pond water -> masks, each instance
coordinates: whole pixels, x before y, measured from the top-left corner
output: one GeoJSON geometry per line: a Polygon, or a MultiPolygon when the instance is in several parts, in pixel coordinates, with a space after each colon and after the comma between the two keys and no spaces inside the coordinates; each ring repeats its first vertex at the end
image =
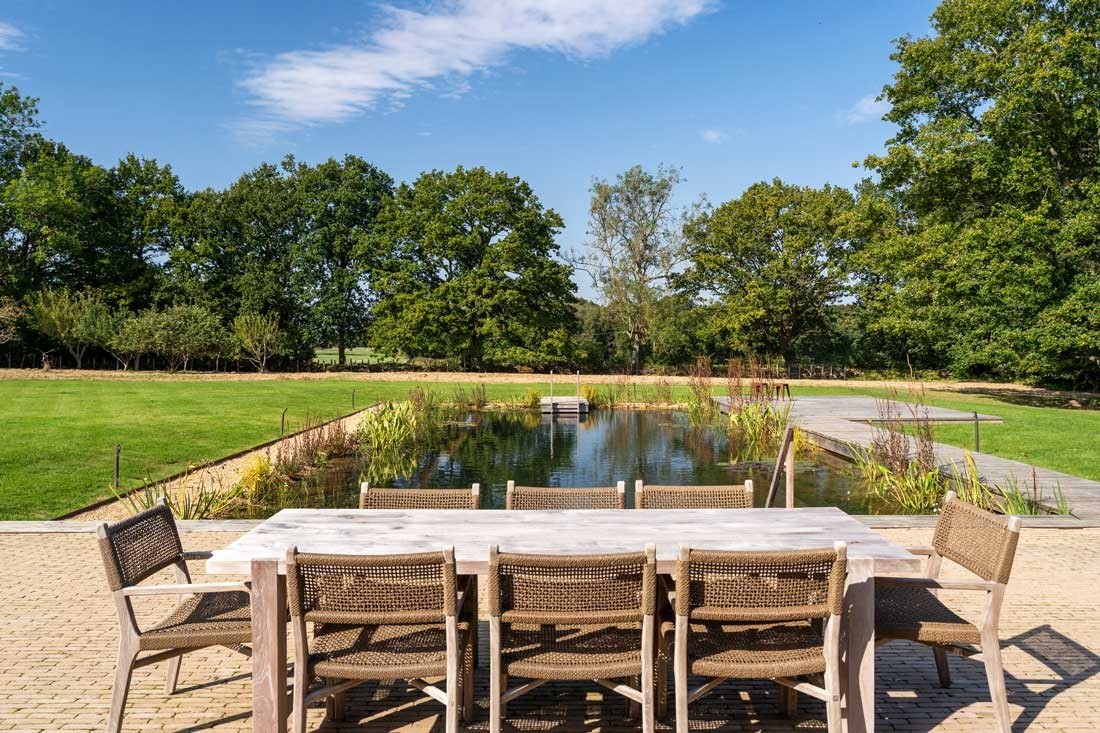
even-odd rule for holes
{"type": "MultiPolygon", "coordinates": [[[[503,508],[507,481],[511,479],[522,485],[561,487],[608,486],[621,480],[627,483],[628,506],[632,506],[633,480],[640,478],[652,484],[693,485],[740,483],[750,477],[756,486],[756,505],[763,506],[772,471],[773,461],[731,462],[729,440],[723,430],[692,428],[685,413],[672,411],[598,410],[581,419],[543,416],[535,412],[519,411],[473,413],[449,427],[439,447],[420,456],[415,473],[380,485],[404,487],[465,488],[480,482],[483,508],[503,508]]],[[[854,514],[887,513],[891,508],[861,488],[844,461],[822,452],[811,460],[798,460],[796,468],[796,504],[804,506],[835,506],[854,514]]],[[[288,503],[294,506],[356,507],[359,477],[363,467],[359,459],[338,459],[309,481],[310,486],[288,503]]]]}

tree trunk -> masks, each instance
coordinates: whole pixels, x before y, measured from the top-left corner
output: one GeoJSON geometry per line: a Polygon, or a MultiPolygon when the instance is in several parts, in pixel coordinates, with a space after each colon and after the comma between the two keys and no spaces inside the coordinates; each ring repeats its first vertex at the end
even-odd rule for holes
{"type": "Polygon", "coordinates": [[[346,363],[346,356],[345,341],[342,334],[337,337],[338,357],[338,365],[343,367],[346,363]]]}

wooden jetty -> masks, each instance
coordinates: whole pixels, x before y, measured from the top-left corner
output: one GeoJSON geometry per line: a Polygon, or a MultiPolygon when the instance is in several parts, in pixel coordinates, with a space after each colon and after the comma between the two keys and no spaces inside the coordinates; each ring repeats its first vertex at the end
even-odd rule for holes
{"type": "Polygon", "coordinates": [[[588,400],[580,396],[545,396],[540,399],[540,408],[542,413],[547,414],[570,414],[574,415],[585,414],[589,413],[589,405],[588,400]]]}

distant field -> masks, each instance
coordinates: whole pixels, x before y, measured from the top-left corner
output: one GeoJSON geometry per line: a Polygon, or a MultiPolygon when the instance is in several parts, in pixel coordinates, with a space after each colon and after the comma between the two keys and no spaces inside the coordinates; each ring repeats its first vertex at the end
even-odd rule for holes
{"type": "MultiPolygon", "coordinates": [[[[356,363],[377,364],[404,363],[400,360],[378,354],[372,349],[368,347],[358,347],[345,350],[345,358],[349,364],[356,363]]],[[[315,350],[315,361],[326,364],[338,364],[338,348],[324,348],[315,350]]]]}
{"type": "MultiPolygon", "coordinates": [[[[331,417],[351,411],[351,390],[356,389],[356,406],[404,397],[415,384],[408,381],[358,380],[353,378],[244,380],[170,379],[157,375],[149,379],[0,379],[0,415],[5,439],[0,442],[0,519],[42,519],[57,516],[109,495],[115,443],[122,444],[122,486],[136,486],[148,478],[160,478],[185,468],[187,464],[224,456],[278,436],[280,411],[287,406],[288,431],[304,421],[307,410],[314,416],[331,417]]],[[[1100,411],[1014,404],[1031,398],[1024,394],[973,395],[931,390],[927,395],[931,404],[1002,416],[1005,424],[981,426],[982,451],[1093,479],[1100,479],[1100,411]]],[[[486,384],[487,395],[491,401],[518,401],[529,388],[548,395],[548,382],[486,384]]],[[[871,382],[867,387],[794,387],[795,395],[857,394],[886,395],[871,382]]],[[[937,430],[938,440],[970,448],[971,425],[942,425],[937,430]]],[[[470,389],[472,385],[432,381],[431,386],[448,400],[456,388],[470,389]]],[[[687,387],[673,386],[674,400],[686,399],[687,387]]],[[[639,400],[647,399],[652,386],[639,386],[639,400]]],[[[570,392],[559,382],[556,392],[570,392]]]]}

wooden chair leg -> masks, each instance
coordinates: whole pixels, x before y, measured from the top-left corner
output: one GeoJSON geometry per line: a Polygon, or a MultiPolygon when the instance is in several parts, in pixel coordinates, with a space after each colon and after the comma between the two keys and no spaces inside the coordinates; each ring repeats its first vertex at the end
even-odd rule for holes
{"type": "MultiPolygon", "coordinates": [[[[627,711],[626,715],[628,720],[636,720],[640,717],[642,704],[628,698],[625,698],[627,703],[627,711]]],[[[630,679],[630,684],[637,689],[642,689],[641,677],[634,677],[630,679]]]]}
{"type": "Polygon", "coordinates": [[[346,720],[346,692],[340,692],[330,696],[326,700],[326,715],[331,721],[342,722],[346,720]]]}
{"type": "Polygon", "coordinates": [[[501,699],[505,685],[505,676],[502,671],[501,646],[501,623],[499,617],[490,617],[489,623],[490,637],[490,676],[489,695],[490,717],[490,733],[500,733],[504,714],[501,699]]]}
{"type": "Polygon", "coordinates": [[[689,729],[688,704],[688,678],[686,640],[687,636],[687,618],[678,616],[673,650],[674,658],[675,701],[676,715],[676,733],[688,733],[689,729]]]}
{"type": "Polygon", "coordinates": [[[132,677],[133,665],[137,652],[125,645],[120,646],[116,667],[110,714],[107,729],[108,733],[120,733],[127,698],[132,677]]]}
{"type": "Polygon", "coordinates": [[[797,717],[798,699],[798,693],[794,690],[789,688],[784,685],[778,685],[779,688],[778,701],[781,716],[789,719],[797,717]]]}
{"type": "Polygon", "coordinates": [[[985,669],[996,720],[998,733],[1011,733],[1011,723],[1000,648],[1000,642],[995,633],[982,633],[981,649],[985,664],[985,669]]]}
{"type": "Polygon", "coordinates": [[[170,695],[175,693],[177,686],[181,663],[183,654],[167,661],[166,669],[165,694],[170,695]]]}
{"type": "Polygon", "coordinates": [[[643,662],[643,673],[641,683],[641,688],[643,699],[641,706],[642,726],[643,733],[655,733],[655,688],[652,659],[652,646],[649,660],[643,662]]]}
{"type": "Polygon", "coordinates": [[[951,679],[947,652],[942,649],[934,647],[933,652],[939,680],[941,687],[946,688],[951,688],[951,679]]]}
{"type": "Polygon", "coordinates": [[[460,690],[461,683],[460,678],[460,668],[462,661],[458,656],[465,651],[456,645],[449,643],[449,649],[446,667],[446,694],[445,733],[458,733],[459,708],[461,703],[460,690]]]}
{"type": "Polygon", "coordinates": [[[308,712],[305,701],[306,694],[309,683],[304,670],[296,664],[294,670],[294,680],[292,692],[292,733],[306,733],[307,717],[308,712]]]}
{"type": "Polygon", "coordinates": [[[475,714],[475,659],[476,641],[471,637],[464,655],[464,666],[462,678],[463,708],[463,721],[468,724],[474,720],[475,714]]]}
{"type": "Polygon", "coordinates": [[[670,657],[670,646],[664,634],[658,632],[657,640],[658,650],[658,658],[656,662],[656,682],[657,686],[656,709],[656,717],[663,719],[668,715],[668,685],[670,657]]]}

